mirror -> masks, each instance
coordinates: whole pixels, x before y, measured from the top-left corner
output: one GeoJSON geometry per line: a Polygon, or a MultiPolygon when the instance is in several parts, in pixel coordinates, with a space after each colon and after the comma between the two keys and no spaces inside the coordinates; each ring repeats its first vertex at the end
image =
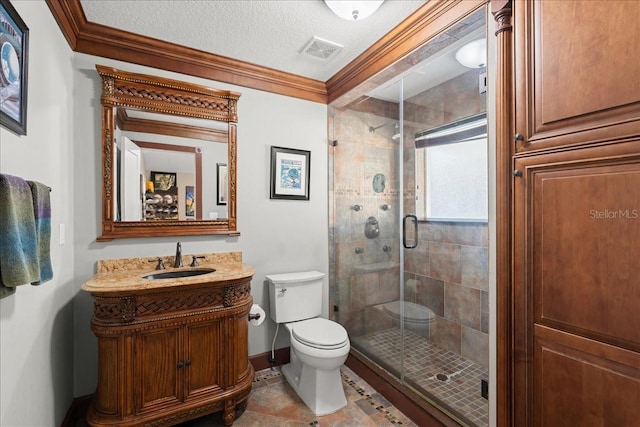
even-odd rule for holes
{"type": "Polygon", "coordinates": [[[95,65],[102,79],[102,173],[103,183],[102,232],[97,241],[107,241],[118,238],[214,234],[239,235],[236,226],[236,173],[237,103],[240,93],[217,90],[189,83],[147,75],[124,72],[113,68],[95,65]]]}

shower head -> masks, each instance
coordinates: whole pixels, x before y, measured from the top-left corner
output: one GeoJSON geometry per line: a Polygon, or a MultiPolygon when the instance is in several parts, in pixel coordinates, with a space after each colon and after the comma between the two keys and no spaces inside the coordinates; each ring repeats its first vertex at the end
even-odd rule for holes
{"type": "Polygon", "coordinates": [[[396,122],[387,122],[375,127],[371,126],[369,126],[369,131],[370,133],[374,133],[376,130],[385,126],[392,123],[395,123],[396,128],[398,127],[398,123],[396,122]]]}

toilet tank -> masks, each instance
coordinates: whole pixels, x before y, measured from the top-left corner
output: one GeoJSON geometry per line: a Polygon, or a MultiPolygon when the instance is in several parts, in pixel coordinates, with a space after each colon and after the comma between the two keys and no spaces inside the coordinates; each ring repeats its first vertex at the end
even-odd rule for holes
{"type": "Polygon", "coordinates": [[[277,323],[286,323],[320,316],[322,309],[323,294],[322,296],[324,273],[315,271],[289,273],[268,275],[266,277],[269,283],[270,305],[270,316],[277,323]]]}

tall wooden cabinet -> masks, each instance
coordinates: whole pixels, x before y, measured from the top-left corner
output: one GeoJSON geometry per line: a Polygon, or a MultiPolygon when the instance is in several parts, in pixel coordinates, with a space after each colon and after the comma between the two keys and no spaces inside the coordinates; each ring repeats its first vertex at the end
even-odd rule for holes
{"type": "Polygon", "coordinates": [[[250,288],[251,275],[242,279],[200,283],[187,286],[168,286],[150,290],[133,286],[128,292],[124,287],[116,291],[92,292],[95,302],[92,330],[98,339],[98,387],[87,416],[87,420],[91,426],[153,426],[172,425],[218,411],[224,411],[224,423],[231,426],[235,419],[235,410],[245,405],[251,388],[254,372],[248,358],[248,316],[252,303],[250,288]]]}
{"type": "MultiPolygon", "coordinates": [[[[580,1],[513,1],[513,49],[498,61],[513,61],[511,173],[510,247],[512,264],[509,283],[498,290],[510,298],[509,312],[498,313],[500,324],[510,326],[505,360],[510,369],[503,371],[503,383],[513,395],[501,401],[511,408],[498,422],[504,426],[637,426],[640,419],[640,57],[637,50],[640,45],[640,1],[580,1]]],[[[508,113],[512,107],[506,103],[498,107],[508,113]]]]}

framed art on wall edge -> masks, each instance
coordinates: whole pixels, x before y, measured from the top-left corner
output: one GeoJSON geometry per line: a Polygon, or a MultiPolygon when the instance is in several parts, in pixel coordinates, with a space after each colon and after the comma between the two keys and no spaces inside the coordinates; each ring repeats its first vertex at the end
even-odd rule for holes
{"type": "Polygon", "coordinates": [[[28,40],[29,30],[16,11],[8,0],[0,0],[0,125],[20,135],[26,135],[27,94],[28,46],[28,40]]]}
{"type": "Polygon", "coordinates": [[[310,176],[310,151],[271,146],[270,198],[274,199],[309,200],[310,176]]]}
{"type": "Polygon", "coordinates": [[[228,168],[226,163],[216,163],[217,187],[217,205],[227,205],[228,193],[228,168]]]}

